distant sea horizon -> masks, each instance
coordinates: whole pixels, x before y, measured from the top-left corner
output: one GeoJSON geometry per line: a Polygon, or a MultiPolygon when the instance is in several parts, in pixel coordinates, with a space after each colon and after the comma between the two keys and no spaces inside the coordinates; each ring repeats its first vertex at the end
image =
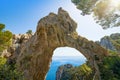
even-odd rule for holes
{"type": "Polygon", "coordinates": [[[56,80],[56,72],[59,66],[66,64],[72,64],[73,66],[77,66],[81,65],[86,62],[86,58],[85,57],[77,56],[53,56],[52,60],[49,71],[48,72],[46,78],[46,80],[56,80]]]}

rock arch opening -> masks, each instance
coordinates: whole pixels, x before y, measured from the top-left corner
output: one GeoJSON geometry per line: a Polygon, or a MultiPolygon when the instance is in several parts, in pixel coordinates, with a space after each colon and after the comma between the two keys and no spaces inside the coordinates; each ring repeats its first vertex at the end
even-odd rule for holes
{"type": "MultiPolygon", "coordinates": [[[[63,65],[68,64],[74,66],[79,66],[86,62],[86,59],[84,55],[74,48],[68,47],[59,47],[55,49],[53,53],[52,60],[51,65],[50,63],[50,68],[46,76],[46,80],[56,80],[56,72],[58,68],[59,67],[63,65]]],[[[59,77],[59,74],[58,75],[59,77]]]]}

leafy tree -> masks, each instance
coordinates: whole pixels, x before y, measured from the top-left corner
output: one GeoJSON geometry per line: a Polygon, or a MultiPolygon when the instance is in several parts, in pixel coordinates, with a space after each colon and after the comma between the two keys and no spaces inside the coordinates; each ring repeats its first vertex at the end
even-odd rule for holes
{"type": "Polygon", "coordinates": [[[4,30],[5,26],[4,24],[0,24],[0,51],[4,50],[5,49],[9,46],[11,45],[12,39],[12,32],[11,32],[7,30],[6,31],[4,30]]]}
{"type": "Polygon", "coordinates": [[[94,16],[94,18],[96,22],[97,23],[101,25],[103,29],[106,29],[112,27],[116,27],[120,26],[120,1],[118,0],[72,0],[72,2],[76,5],[78,9],[82,11],[82,13],[80,14],[84,15],[88,15],[93,14],[94,16]]]}
{"type": "Polygon", "coordinates": [[[109,57],[105,57],[103,60],[103,61],[104,62],[99,64],[99,68],[101,73],[101,79],[104,80],[120,80],[120,75],[119,77],[120,73],[120,57],[118,56],[107,56],[109,57]]]}
{"type": "Polygon", "coordinates": [[[0,31],[2,31],[5,27],[5,25],[4,24],[0,24],[0,31]]]}
{"type": "Polygon", "coordinates": [[[32,30],[29,30],[25,33],[28,34],[32,35],[32,30]]]}

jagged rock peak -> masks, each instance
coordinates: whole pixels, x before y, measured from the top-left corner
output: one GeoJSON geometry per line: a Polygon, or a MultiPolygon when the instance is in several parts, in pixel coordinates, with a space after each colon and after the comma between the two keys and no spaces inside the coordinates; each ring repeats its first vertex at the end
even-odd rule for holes
{"type": "Polygon", "coordinates": [[[58,10],[58,15],[65,15],[69,16],[68,12],[62,9],[62,8],[61,6],[58,10]]]}
{"type": "Polygon", "coordinates": [[[77,24],[72,18],[71,20],[71,18],[68,13],[68,12],[64,10],[60,7],[58,10],[58,14],[52,13],[51,13],[47,16],[41,19],[38,23],[37,30],[40,30],[42,26],[43,27],[55,27],[62,28],[64,32],[64,33],[68,33],[68,34],[72,32],[76,32],[77,24]]]}

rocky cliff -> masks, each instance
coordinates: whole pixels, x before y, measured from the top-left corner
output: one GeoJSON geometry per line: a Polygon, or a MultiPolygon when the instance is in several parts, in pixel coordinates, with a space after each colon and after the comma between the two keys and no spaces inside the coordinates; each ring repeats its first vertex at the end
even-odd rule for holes
{"type": "MultiPolygon", "coordinates": [[[[95,42],[99,44],[106,49],[111,50],[113,54],[114,52],[117,53],[112,56],[113,55],[111,55],[103,59],[102,63],[99,64],[100,69],[101,73],[102,80],[115,80],[113,79],[119,80],[120,78],[118,75],[120,74],[119,72],[120,68],[119,70],[118,67],[120,67],[119,63],[120,61],[120,56],[119,58],[117,52],[120,53],[120,33],[116,33],[112,34],[110,36],[106,36],[102,38],[100,39],[102,40],[95,42]],[[117,67],[117,71],[116,70],[117,67]],[[105,67],[106,66],[108,67],[105,67]],[[111,77],[108,77],[109,76],[111,77]]],[[[62,65],[58,67],[56,74],[56,80],[67,80],[65,79],[70,80],[90,80],[94,79],[92,77],[93,75],[89,67],[87,66],[89,65],[84,64],[78,67],[73,67],[73,66],[69,64],[68,66],[70,65],[71,67],[70,68],[65,66],[67,66],[67,63],[66,65],[62,65]],[[90,71],[90,74],[89,75],[84,72],[86,69],[87,71],[85,72],[89,73],[90,71]]]]}
{"type": "MultiPolygon", "coordinates": [[[[65,73],[66,70],[69,69],[73,68],[74,67],[70,64],[67,64],[59,66],[56,72],[56,80],[61,80],[61,79],[65,73]]],[[[70,77],[69,75],[68,77],[70,77]]]]}
{"type": "MultiPolygon", "coordinates": [[[[92,71],[91,67],[86,63],[79,66],[75,67],[73,67],[73,66],[69,64],[70,65],[65,64],[67,65],[62,65],[58,67],[56,75],[56,80],[93,80],[94,78],[95,77],[93,72],[92,71]]],[[[120,56],[115,56],[115,55],[113,56],[109,56],[105,57],[101,63],[99,65],[99,69],[101,73],[100,72],[101,80],[120,80],[120,75],[119,77],[120,73],[120,63],[119,65],[120,61],[120,56]]]]}
{"type": "Polygon", "coordinates": [[[86,64],[83,64],[79,66],[75,67],[70,64],[67,64],[59,66],[56,73],[56,80],[93,80],[93,76],[94,78],[92,71],[90,67],[85,63],[86,64]]]}
{"type": "Polygon", "coordinates": [[[24,38],[20,37],[16,42],[16,38],[13,46],[15,45],[16,46],[11,48],[14,50],[10,53],[14,54],[17,61],[16,63],[18,70],[23,72],[25,79],[26,80],[45,80],[45,77],[49,69],[52,58],[53,52],[56,48],[60,47],[64,47],[66,46],[74,48],[81,52],[87,59],[91,68],[93,72],[94,80],[101,80],[98,64],[99,63],[100,63],[105,56],[108,56],[108,51],[99,45],[95,43],[92,41],[90,41],[83,37],[77,34],[76,29],[77,25],[75,21],[74,20],[70,18],[69,14],[64,10],[61,8],[59,8],[58,13],[58,14],[51,13],[47,16],[43,18],[38,22],[37,29],[34,35],[28,39],[26,41],[24,36],[24,38]]]}
{"type": "Polygon", "coordinates": [[[116,52],[120,53],[120,33],[115,33],[113,34],[109,35],[111,36],[106,36],[100,39],[102,40],[98,41],[96,42],[105,48],[116,52]]]}
{"type": "Polygon", "coordinates": [[[16,35],[18,34],[13,34],[12,41],[12,45],[7,49],[3,50],[2,54],[1,52],[1,57],[4,57],[8,59],[8,63],[16,62],[17,58],[20,53],[22,48],[24,48],[24,46],[23,45],[29,40],[32,35],[26,34],[20,34],[16,35]]]}

